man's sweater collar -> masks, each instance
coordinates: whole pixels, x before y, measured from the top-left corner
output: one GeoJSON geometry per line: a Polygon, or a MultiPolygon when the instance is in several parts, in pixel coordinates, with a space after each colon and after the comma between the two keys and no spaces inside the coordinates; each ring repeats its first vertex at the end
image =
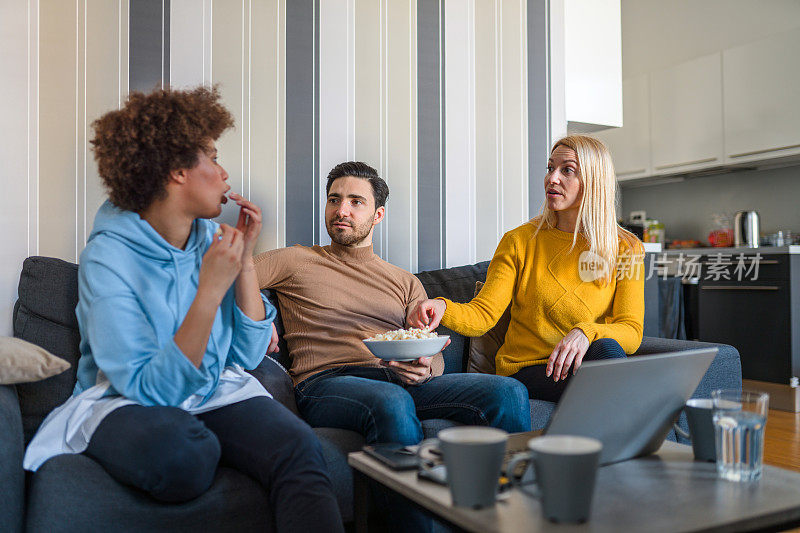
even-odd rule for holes
{"type": "Polygon", "coordinates": [[[372,260],[377,257],[374,253],[372,244],[362,247],[355,248],[346,246],[334,242],[324,248],[335,257],[344,262],[357,263],[362,263],[372,260]]]}

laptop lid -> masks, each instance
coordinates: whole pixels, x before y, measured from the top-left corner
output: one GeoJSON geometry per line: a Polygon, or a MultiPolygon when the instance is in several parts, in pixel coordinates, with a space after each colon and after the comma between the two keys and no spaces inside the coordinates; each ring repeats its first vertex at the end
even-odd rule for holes
{"type": "Polygon", "coordinates": [[[584,363],[570,381],[544,433],[595,437],[604,444],[599,463],[607,464],[653,453],[661,446],[678,414],[697,386],[717,353],[717,347],[584,363]]]}

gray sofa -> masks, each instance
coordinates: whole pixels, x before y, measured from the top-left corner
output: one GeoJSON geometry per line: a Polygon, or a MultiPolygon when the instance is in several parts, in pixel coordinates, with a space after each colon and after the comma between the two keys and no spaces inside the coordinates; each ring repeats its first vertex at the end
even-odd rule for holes
{"type": "MultiPolygon", "coordinates": [[[[19,286],[19,298],[14,311],[14,335],[39,345],[74,364],[67,372],[40,382],[0,387],[0,485],[4,488],[0,502],[0,531],[77,531],[102,530],[125,531],[261,531],[270,521],[267,495],[253,479],[228,468],[220,468],[210,491],[193,501],[177,505],[159,504],[136,490],[118,484],[94,461],[82,455],[62,455],[49,460],[34,474],[22,472],[23,449],[45,416],[71,394],[75,381],[79,336],[74,310],[77,300],[77,265],[51,258],[32,257],[25,260],[19,286]]],[[[352,474],[346,462],[347,453],[361,448],[364,439],[354,432],[330,428],[317,428],[345,522],[353,519],[352,474]]],[[[430,296],[445,296],[456,301],[468,301],[473,294],[475,281],[484,279],[488,262],[474,265],[420,273],[419,278],[430,296]]],[[[719,353],[694,394],[707,397],[712,388],[742,387],[739,354],[733,347],[718,344],[719,353]]],[[[266,358],[253,373],[285,405],[297,413],[290,380],[284,369],[289,360],[284,343],[275,358],[266,358]]],[[[442,327],[439,331],[451,335],[452,343],[444,352],[446,372],[459,372],[465,369],[469,340],[442,327]]],[[[645,337],[637,355],[694,348],[705,344],[645,337]]],[[[532,400],[531,409],[535,429],[543,427],[551,415],[553,404],[532,400]]],[[[426,435],[432,435],[450,422],[432,419],[423,424],[426,435]]]]}

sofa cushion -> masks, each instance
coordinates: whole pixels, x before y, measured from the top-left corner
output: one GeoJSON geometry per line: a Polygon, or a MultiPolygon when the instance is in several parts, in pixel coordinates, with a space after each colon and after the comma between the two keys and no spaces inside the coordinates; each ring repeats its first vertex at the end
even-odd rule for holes
{"type": "Polygon", "coordinates": [[[274,323],[277,332],[279,336],[279,341],[278,345],[279,351],[270,355],[273,359],[281,364],[285,369],[289,369],[291,366],[291,359],[287,344],[284,338],[285,329],[282,320],[279,303],[277,295],[274,291],[267,289],[260,291],[266,296],[269,301],[276,309],[278,311],[274,323]]]}
{"type": "Polygon", "coordinates": [[[542,430],[546,427],[550,420],[557,404],[542,400],[530,400],[531,428],[533,431],[542,430]]]}
{"type": "MultiPolygon", "coordinates": [[[[468,302],[473,298],[475,281],[485,281],[486,273],[490,262],[486,261],[472,265],[468,265],[432,271],[426,271],[415,274],[422,283],[429,298],[444,297],[457,302],[468,302]]],[[[445,373],[462,372],[466,371],[467,350],[468,346],[467,339],[463,336],[441,325],[435,330],[441,335],[450,335],[451,343],[443,352],[445,363],[445,373]]]]}
{"type": "Polygon", "coordinates": [[[56,376],[37,382],[17,385],[26,443],[30,440],[45,416],[53,409],[64,402],[72,393],[76,379],[80,337],[75,310],[78,299],[78,265],[53,258],[41,257],[29,257],[24,261],[18,290],[19,298],[14,310],[13,329],[15,337],[34,343],[69,363],[71,368],[56,376]]]}
{"type": "Polygon", "coordinates": [[[2,487],[2,498],[0,498],[0,531],[16,532],[23,530],[25,479],[22,463],[24,452],[23,434],[18,401],[15,387],[8,385],[0,385],[0,431],[0,487],[2,487]]]}
{"type": "MultiPolygon", "coordinates": [[[[471,337],[469,340],[469,346],[467,366],[467,372],[494,374],[496,373],[496,355],[499,349],[503,344],[510,322],[510,304],[493,327],[483,335],[479,337],[471,337]]],[[[485,283],[476,280],[475,289],[475,297],[479,293],[485,283]]]]}
{"type": "Polygon", "coordinates": [[[299,416],[299,412],[296,404],[293,383],[286,369],[276,360],[270,356],[266,356],[263,360],[255,369],[248,371],[251,374],[263,385],[266,390],[270,392],[275,400],[281,403],[295,414],[299,416]]]}
{"type": "Polygon", "coordinates": [[[98,463],[83,455],[60,455],[49,460],[31,476],[28,498],[26,528],[30,531],[131,531],[236,532],[274,530],[268,496],[258,483],[248,476],[230,468],[219,468],[211,488],[198,498],[182,504],[165,504],[157,502],[143,492],[117,483],[98,463]]]}
{"type": "Polygon", "coordinates": [[[11,384],[38,381],[60,374],[70,367],[69,363],[45,350],[39,346],[21,339],[10,337],[0,337],[0,384],[11,384]]]}
{"type": "Polygon", "coordinates": [[[363,436],[353,431],[335,428],[312,428],[319,439],[331,481],[334,494],[336,495],[343,521],[348,522],[354,520],[353,487],[353,473],[347,461],[347,455],[352,452],[360,451],[365,444],[363,436]]]}

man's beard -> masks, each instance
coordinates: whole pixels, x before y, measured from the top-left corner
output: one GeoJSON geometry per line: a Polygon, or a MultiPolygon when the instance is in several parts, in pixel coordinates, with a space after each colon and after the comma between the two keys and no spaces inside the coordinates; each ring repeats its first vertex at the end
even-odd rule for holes
{"type": "MultiPolygon", "coordinates": [[[[338,232],[333,228],[333,224],[337,222],[342,222],[342,219],[334,219],[328,224],[326,224],[327,231],[332,241],[343,246],[350,246],[358,243],[364,240],[369,234],[372,228],[372,224],[371,220],[366,221],[362,226],[351,225],[352,231],[348,233],[342,232],[338,232]]],[[[346,223],[350,223],[348,220],[346,223]]]]}

